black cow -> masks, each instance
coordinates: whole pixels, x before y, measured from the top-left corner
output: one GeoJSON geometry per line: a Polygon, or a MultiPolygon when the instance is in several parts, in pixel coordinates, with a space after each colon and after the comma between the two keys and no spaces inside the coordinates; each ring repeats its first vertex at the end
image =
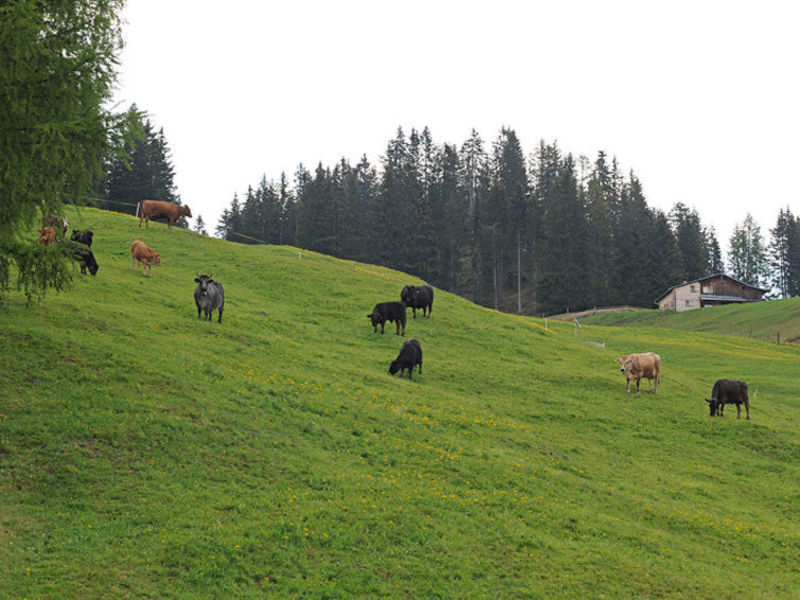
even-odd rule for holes
{"type": "Polygon", "coordinates": [[[377,333],[377,325],[381,324],[381,334],[384,334],[384,326],[386,321],[394,322],[396,325],[396,335],[404,335],[406,322],[406,305],[402,302],[383,302],[375,305],[372,312],[366,316],[371,320],[375,333],[377,333]]]}
{"type": "Polygon", "coordinates": [[[214,310],[218,310],[218,322],[221,323],[222,314],[224,309],[224,290],[222,284],[213,280],[211,275],[197,275],[194,281],[198,283],[194,291],[194,297],[198,313],[198,319],[201,319],[201,310],[205,313],[205,320],[210,322],[212,319],[212,314],[214,310]]]}
{"type": "Polygon", "coordinates": [[[73,230],[71,234],[71,240],[79,243],[84,244],[91,249],[93,238],[93,232],[90,230],[73,230]]]}
{"type": "Polygon", "coordinates": [[[420,343],[414,338],[410,338],[405,340],[401,348],[400,352],[395,360],[390,363],[389,372],[392,376],[399,370],[402,377],[404,369],[408,369],[409,379],[413,379],[412,374],[414,366],[419,366],[420,375],[422,371],[422,351],[420,343]]]}
{"type": "Polygon", "coordinates": [[[423,316],[429,316],[432,310],[433,298],[433,288],[429,285],[425,284],[423,285],[406,285],[401,292],[401,299],[408,306],[412,308],[414,318],[416,318],[416,308],[422,309],[423,316]]]}
{"type": "Polygon", "coordinates": [[[85,276],[87,267],[92,276],[96,276],[99,266],[92,252],[87,248],[75,244],[72,248],[73,257],[79,264],[81,271],[85,276]]]}
{"type": "Polygon", "coordinates": [[[723,417],[724,404],[736,404],[737,408],[737,419],[740,419],[741,403],[745,405],[747,415],[746,418],[750,420],[749,411],[749,405],[748,388],[746,383],[741,381],[735,380],[721,379],[716,381],[713,387],[711,400],[705,399],[709,403],[710,411],[710,416],[718,416],[723,417]]]}

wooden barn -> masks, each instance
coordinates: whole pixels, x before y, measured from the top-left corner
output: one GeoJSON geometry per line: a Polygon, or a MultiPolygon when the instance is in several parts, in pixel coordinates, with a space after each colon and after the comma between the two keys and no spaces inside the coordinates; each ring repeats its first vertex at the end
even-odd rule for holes
{"type": "Polygon", "coordinates": [[[768,290],[756,287],[723,274],[717,274],[703,278],[685,282],[670,288],[654,301],[661,310],[684,311],[703,307],[735,303],[742,303],[763,301],[763,296],[768,290]]]}

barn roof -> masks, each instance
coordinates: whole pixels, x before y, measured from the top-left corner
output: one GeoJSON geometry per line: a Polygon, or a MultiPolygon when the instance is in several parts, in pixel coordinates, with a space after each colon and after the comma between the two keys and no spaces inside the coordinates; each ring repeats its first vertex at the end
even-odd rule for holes
{"type": "Polygon", "coordinates": [[[736,279],[728,275],[721,273],[711,275],[693,280],[680,283],[671,287],[655,299],[654,303],[657,304],[666,296],[675,289],[693,283],[701,283],[715,279],[724,278],[732,281],[742,286],[765,293],[769,291],[768,289],[761,288],[736,279]]]}

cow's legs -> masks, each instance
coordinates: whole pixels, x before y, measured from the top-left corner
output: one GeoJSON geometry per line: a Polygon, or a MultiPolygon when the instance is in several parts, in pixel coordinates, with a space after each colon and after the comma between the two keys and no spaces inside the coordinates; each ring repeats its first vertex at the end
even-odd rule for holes
{"type": "Polygon", "coordinates": [[[636,381],[636,394],[639,395],[640,395],[640,384],[641,378],[638,378],[636,381]]]}
{"type": "Polygon", "coordinates": [[[381,333],[383,336],[384,332],[384,328],[385,322],[381,322],[381,333]]]}
{"type": "Polygon", "coordinates": [[[221,320],[223,311],[221,307],[218,310],[218,323],[221,323],[221,320]]]}

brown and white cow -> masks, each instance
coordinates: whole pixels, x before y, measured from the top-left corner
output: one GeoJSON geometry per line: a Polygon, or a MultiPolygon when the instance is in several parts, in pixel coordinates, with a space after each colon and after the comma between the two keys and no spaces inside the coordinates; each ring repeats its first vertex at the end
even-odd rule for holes
{"type": "Polygon", "coordinates": [[[39,236],[39,243],[44,246],[50,246],[55,244],[55,229],[51,226],[45,226],[38,230],[39,236]]]}
{"type": "Polygon", "coordinates": [[[630,387],[631,381],[636,380],[636,393],[640,395],[640,380],[643,377],[648,379],[648,392],[656,393],[658,385],[660,381],[660,372],[661,360],[658,354],[649,352],[617,357],[614,361],[620,364],[620,371],[625,374],[627,379],[626,392],[630,392],[630,387]]]}
{"type": "Polygon", "coordinates": [[[67,218],[53,215],[49,215],[42,218],[42,228],[50,227],[54,229],[56,239],[63,239],[68,229],[69,223],[67,218]]]}
{"type": "Polygon", "coordinates": [[[142,220],[145,220],[146,227],[149,228],[149,220],[153,218],[164,218],[168,220],[168,230],[171,230],[172,225],[182,216],[193,217],[190,208],[186,205],[180,205],[170,202],[150,200],[141,200],[141,210],[139,219],[139,227],[141,227],[142,220]]]}
{"type": "Polygon", "coordinates": [[[144,242],[137,240],[131,243],[131,248],[132,268],[138,271],[138,266],[137,261],[143,265],[143,273],[147,267],[148,274],[149,274],[153,265],[161,265],[161,255],[152,251],[144,242]]]}

